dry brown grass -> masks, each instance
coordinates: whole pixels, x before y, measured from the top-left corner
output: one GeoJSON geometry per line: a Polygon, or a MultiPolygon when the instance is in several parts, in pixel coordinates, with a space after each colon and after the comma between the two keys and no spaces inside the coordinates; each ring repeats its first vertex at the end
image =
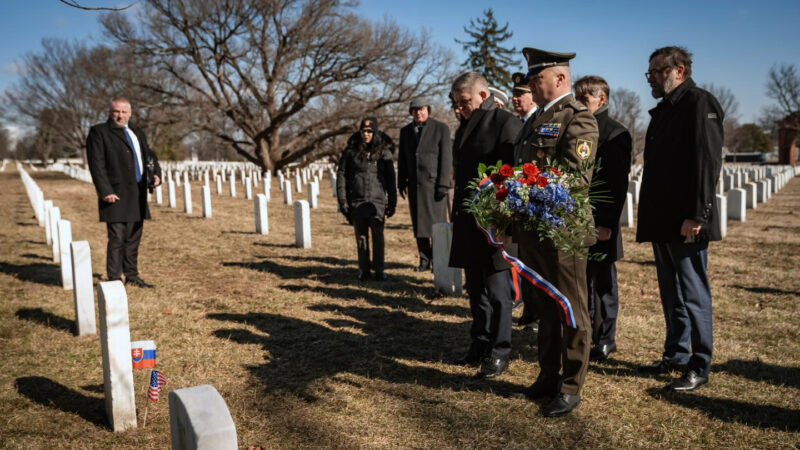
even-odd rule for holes
{"type": "MultiPolygon", "coordinates": [[[[153,206],[154,221],[147,222],[139,260],[143,278],[158,285],[156,290],[128,289],[132,339],[154,339],[158,345],[159,367],[171,379],[165,390],[208,383],[214,385],[226,400],[236,423],[240,446],[260,445],[266,448],[500,448],[733,447],[796,448],[800,442],[800,278],[800,178],[749,215],[746,224],[729,224],[728,239],[711,245],[709,269],[715,304],[715,351],[710,386],[690,395],[669,395],[660,391],[669,378],[637,376],[634,365],[659,358],[664,328],[650,246],[632,243],[632,231],[625,231],[627,259],[618,264],[621,296],[618,342],[620,349],[609,362],[592,366],[578,411],[556,420],[540,417],[538,404],[507,396],[532,382],[538,371],[530,333],[515,330],[512,366],[498,381],[475,382],[472,370],[447,364],[467,345],[469,314],[466,298],[432,299],[431,275],[411,272],[416,258],[405,201],[387,229],[389,283],[357,283],[353,233],[337,213],[327,178],[321,184],[320,209],[312,211],[313,249],[294,249],[292,212],[273,185],[269,236],[255,236],[251,201],[213,195],[214,218],[199,218],[200,187],[194,186],[195,213],[191,217],[167,207],[153,206]]],[[[18,174],[10,169],[0,175],[0,342],[5,353],[0,370],[0,446],[15,448],[166,448],[170,445],[167,398],[150,407],[147,428],[114,434],[107,426],[103,407],[100,347],[98,337],[75,337],[70,331],[74,317],[71,292],[63,291],[41,228],[36,226],[18,174]]],[[[58,174],[38,172],[32,176],[72,223],[74,239],[90,241],[94,273],[104,274],[105,228],[98,222],[93,187],[58,174]]],[[[146,371],[135,371],[140,420],[145,402],[146,371]]]]}

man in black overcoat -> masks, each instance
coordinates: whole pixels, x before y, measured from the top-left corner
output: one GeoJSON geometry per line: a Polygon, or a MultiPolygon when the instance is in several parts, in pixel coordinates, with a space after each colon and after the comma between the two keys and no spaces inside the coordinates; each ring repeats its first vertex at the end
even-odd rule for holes
{"type": "Polygon", "coordinates": [[[593,214],[598,242],[590,248],[590,254],[604,254],[603,260],[588,260],[587,265],[587,284],[589,315],[591,319],[593,334],[592,338],[593,346],[590,352],[590,360],[599,361],[607,359],[608,355],[617,349],[615,337],[619,300],[615,262],[623,256],[622,240],[619,223],[623,207],[626,200],[632,152],[632,138],[627,129],[617,121],[609,117],[608,102],[610,91],[608,84],[603,78],[596,76],[584,76],[574,83],[575,98],[585,105],[597,120],[599,134],[596,160],[599,166],[595,168],[590,196],[602,196],[593,203],[593,214]]]}
{"type": "Polygon", "coordinates": [[[87,140],[87,152],[89,168],[98,197],[99,216],[101,222],[106,222],[108,235],[106,271],[109,280],[119,280],[124,273],[126,284],[142,287],[153,287],[138,276],[138,249],[143,229],[143,220],[150,218],[147,200],[148,184],[154,187],[160,184],[161,171],[155,154],[149,147],[145,136],[142,130],[130,124],[131,106],[127,99],[119,97],[112,100],[109,121],[91,127],[87,140]]]}
{"type": "Polygon", "coordinates": [[[712,351],[712,299],[706,270],[708,242],[721,239],[719,223],[726,218],[719,217],[716,190],[722,163],[723,127],[723,111],[718,101],[711,93],[696,86],[691,77],[691,55],[685,48],[672,46],[658,49],[651,54],[647,76],[654,97],[663,99],[650,111],[651,119],[646,135],[643,175],[638,213],[637,242],[652,242],[657,272],[661,300],[666,322],[666,336],[662,358],[653,364],[639,367],[642,372],[663,373],[678,369],[683,370],[683,376],[668,387],[677,392],[693,391],[708,382],[712,351]]]}
{"type": "Polygon", "coordinates": [[[412,122],[401,129],[400,133],[398,163],[398,188],[400,195],[404,198],[408,195],[409,206],[414,234],[416,238],[419,256],[419,264],[415,271],[424,271],[430,268],[432,257],[432,246],[431,241],[433,224],[446,221],[448,192],[452,170],[452,153],[449,127],[444,123],[429,117],[431,111],[429,102],[417,97],[410,104],[409,111],[413,118],[412,122]]]}
{"type": "Polygon", "coordinates": [[[467,189],[469,182],[478,176],[477,168],[480,163],[494,165],[499,160],[510,161],[513,156],[513,142],[522,125],[520,120],[507,111],[498,109],[493,98],[489,93],[487,79],[475,72],[468,72],[458,77],[453,84],[452,94],[463,120],[457,131],[453,154],[455,162],[455,188],[452,217],[453,233],[449,266],[465,269],[466,281],[473,321],[471,329],[471,342],[467,355],[456,362],[465,365],[482,364],[478,376],[484,378],[494,377],[502,373],[507,364],[511,346],[512,311],[513,305],[510,266],[502,257],[501,252],[488,244],[486,238],[479,230],[473,216],[465,209],[464,200],[475,194],[467,189]]]}

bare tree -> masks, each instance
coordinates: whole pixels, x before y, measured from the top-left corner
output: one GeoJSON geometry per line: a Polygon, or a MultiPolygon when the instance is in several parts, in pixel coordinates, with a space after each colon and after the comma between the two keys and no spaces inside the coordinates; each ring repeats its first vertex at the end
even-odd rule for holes
{"type": "Polygon", "coordinates": [[[777,106],[768,111],[773,117],[777,116],[779,120],[783,119],[783,125],[800,131],[800,75],[793,64],[785,64],[780,66],[775,65],[768,71],[768,80],[766,86],[766,90],[767,96],[777,101],[777,106]]]}
{"type": "Polygon", "coordinates": [[[224,2],[213,0],[148,0],[136,26],[122,14],[108,13],[101,19],[108,34],[138,54],[152,59],[154,66],[169,76],[173,86],[143,82],[141,86],[164,95],[169,101],[179,103],[198,114],[197,129],[210,133],[232,146],[238,154],[268,170],[278,169],[288,164],[342,150],[337,139],[352,134],[359,119],[365,115],[373,115],[391,128],[407,118],[407,103],[414,95],[435,96],[444,90],[451,76],[451,55],[432,43],[426,35],[415,35],[392,22],[372,23],[351,13],[351,3],[334,0],[231,0],[224,2]]]}
{"type": "Polygon", "coordinates": [[[704,89],[710,92],[719,102],[724,114],[723,127],[725,135],[724,144],[729,149],[737,145],[734,140],[740,141],[741,133],[736,132],[739,127],[739,115],[738,113],[739,103],[735,96],[734,92],[730,89],[726,87],[711,83],[700,86],[704,89]]]}
{"type": "Polygon", "coordinates": [[[642,113],[641,101],[638,95],[633,91],[623,88],[615,88],[611,90],[609,101],[609,115],[617,120],[625,126],[632,135],[633,159],[643,152],[644,146],[644,135],[646,131],[641,117],[642,113]]]}
{"type": "Polygon", "coordinates": [[[0,122],[0,159],[8,158],[12,156],[11,141],[8,130],[0,122]]]}
{"type": "Polygon", "coordinates": [[[74,8],[85,10],[94,11],[122,11],[127,9],[133,6],[137,2],[130,3],[129,5],[121,7],[95,7],[85,6],[81,4],[76,0],[58,0],[62,3],[74,8]]]}

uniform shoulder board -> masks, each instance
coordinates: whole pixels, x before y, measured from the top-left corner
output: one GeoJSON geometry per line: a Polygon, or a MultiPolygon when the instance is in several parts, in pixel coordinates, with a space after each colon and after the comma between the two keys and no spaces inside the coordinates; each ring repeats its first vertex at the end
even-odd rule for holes
{"type": "Polygon", "coordinates": [[[578,111],[584,111],[589,109],[586,106],[574,99],[571,100],[571,101],[567,103],[570,106],[575,110],[578,111]]]}

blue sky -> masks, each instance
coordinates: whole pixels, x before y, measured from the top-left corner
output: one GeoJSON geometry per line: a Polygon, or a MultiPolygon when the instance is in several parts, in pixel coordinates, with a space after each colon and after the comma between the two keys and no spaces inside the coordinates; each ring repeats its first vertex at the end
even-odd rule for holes
{"type": "MultiPolygon", "coordinates": [[[[773,103],[764,93],[767,71],[774,63],[800,64],[800,0],[729,1],[707,0],[660,2],[628,1],[508,1],[492,2],[467,0],[457,1],[412,0],[394,1],[363,0],[358,9],[363,15],[378,20],[388,17],[413,30],[428,29],[433,40],[453,50],[459,62],[463,61],[463,51],[453,38],[464,38],[463,26],[491,6],[499,23],[507,22],[514,35],[507,45],[520,49],[525,46],[578,53],[572,64],[574,74],[596,74],[605,77],[612,87],[624,87],[639,93],[645,110],[655,105],[644,78],[649,55],[657,47],[676,44],[688,47],[694,54],[693,76],[698,83],[712,83],[732,89],[739,103],[739,117],[742,122],[753,121],[764,106],[773,103]]],[[[99,42],[104,38],[96,19],[99,13],[71,8],[55,0],[1,0],[0,10],[0,90],[6,89],[22,75],[17,64],[25,52],[39,50],[42,37],[54,37],[99,42]]],[[[107,6],[127,4],[124,0],[80,0],[84,5],[107,6]]],[[[519,66],[513,69],[523,70],[523,59],[520,54],[519,66]]],[[[145,7],[141,0],[134,8],[145,7]]]]}

